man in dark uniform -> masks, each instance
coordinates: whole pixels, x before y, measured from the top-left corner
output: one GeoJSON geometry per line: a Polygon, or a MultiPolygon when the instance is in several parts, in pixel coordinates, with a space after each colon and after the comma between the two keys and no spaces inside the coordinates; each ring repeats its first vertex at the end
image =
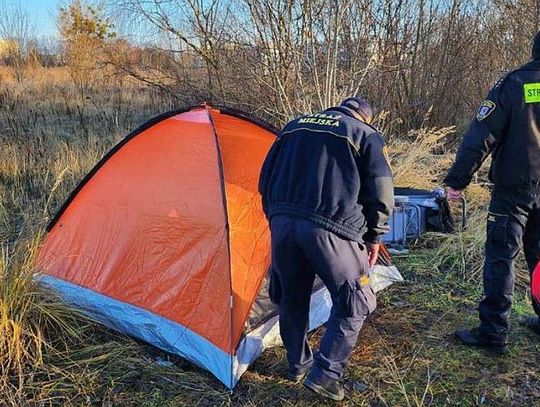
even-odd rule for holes
{"type": "Polygon", "coordinates": [[[273,298],[280,306],[280,329],[289,364],[288,379],[299,381],[311,370],[304,382],[305,387],[333,400],[341,400],[344,396],[343,388],[339,383],[365,318],[376,308],[375,295],[369,284],[369,269],[377,260],[380,236],[388,231],[387,221],[393,207],[393,186],[391,172],[383,151],[384,143],[380,134],[370,125],[373,115],[371,107],[363,98],[348,98],[339,105],[319,113],[300,117],[286,125],[269,152],[262,169],[259,188],[263,198],[263,206],[271,227],[273,272],[281,289],[280,298],[273,298]],[[314,279],[317,274],[328,289],[333,303],[325,334],[314,357],[307,339],[310,300],[314,279]]]}
{"type": "MultiPolygon", "coordinates": [[[[476,116],[465,135],[457,154],[456,161],[445,180],[450,200],[459,200],[463,189],[467,187],[475,173],[489,154],[493,155],[489,178],[494,185],[487,221],[487,238],[485,247],[484,284],[485,297],[479,305],[480,326],[471,330],[463,329],[456,331],[457,338],[466,345],[487,347],[502,353],[506,352],[507,339],[514,286],[514,273],[513,264],[523,242],[528,267],[532,273],[540,256],[540,42],[540,31],[535,37],[532,52],[533,60],[505,76],[496,83],[480,106],[476,116]]],[[[524,323],[540,335],[540,323],[537,316],[528,318],[524,323]]],[[[540,306],[533,300],[535,313],[540,316],[540,306]]]]}

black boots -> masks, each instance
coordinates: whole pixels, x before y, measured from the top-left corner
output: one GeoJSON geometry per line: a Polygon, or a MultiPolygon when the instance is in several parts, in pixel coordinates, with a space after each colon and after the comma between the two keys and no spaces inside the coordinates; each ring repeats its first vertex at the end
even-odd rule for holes
{"type": "Polygon", "coordinates": [[[495,353],[500,354],[504,354],[508,352],[508,349],[506,340],[496,340],[487,337],[481,332],[479,328],[475,328],[470,330],[466,329],[460,329],[455,332],[456,338],[462,343],[468,346],[478,347],[482,347],[487,349],[495,353]]]}
{"type": "Polygon", "coordinates": [[[304,386],[316,393],[324,397],[335,401],[339,401],[343,400],[344,396],[344,389],[342,385],[337,381],[333,380],[321,380],[314,378],[310,376],[303,381],[304,386]]]}
{"type": "Polygon", "coordinates": [[[522,326],[523,325],[537,334],[540,335],[540,321],[539,317],[535,316],[531,316],[533,317],[529,317],[525,318],[522,322],[522,326]]]}

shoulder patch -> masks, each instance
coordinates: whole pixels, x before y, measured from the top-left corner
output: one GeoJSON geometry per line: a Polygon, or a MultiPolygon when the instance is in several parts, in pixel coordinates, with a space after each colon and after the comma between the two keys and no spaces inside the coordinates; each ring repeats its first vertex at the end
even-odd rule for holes
{"type": "Polygon", "coordinates": [[[493,101],[489,100],[484,100],[486,101],[483,101],[478,110],[476,117],[478,121],[481,121],[485,119],[496,109],[496,105],[493,101]]]}

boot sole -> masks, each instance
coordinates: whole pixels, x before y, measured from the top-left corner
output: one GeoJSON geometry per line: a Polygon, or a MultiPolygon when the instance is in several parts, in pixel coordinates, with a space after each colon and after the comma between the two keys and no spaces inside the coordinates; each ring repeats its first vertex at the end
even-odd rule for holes
{"type": "Polygon", "coordinates": [[[507,346],[498,346],[488,345],[470,344],[463,342],[460,341],[460,345],[461,344],[468,347],[482,349],[487,351],[493,354],[500,355],[505,355],[509,353],[509,350],[507,346]]]}
{"type": "Polygon", "coordinates": [[[323,387],[308,379],[306,379],[303,383],[305,387],[306,387],[310,390],[322,396],[330,399],[336,401],[341,401],[344,399],[344,395],[339,395],[332,393],[328,391],[323,387]]]}
{"type": "Polygon", "coordinates": [[[464,341],[456,334],[455,336],[459,343],[465,346],[470,347],[483,349],[488,351],[491,353],[499,355],[504,355],[510,352],[507,345],[493,345],[477,343],[471,343],[464,341]]]}

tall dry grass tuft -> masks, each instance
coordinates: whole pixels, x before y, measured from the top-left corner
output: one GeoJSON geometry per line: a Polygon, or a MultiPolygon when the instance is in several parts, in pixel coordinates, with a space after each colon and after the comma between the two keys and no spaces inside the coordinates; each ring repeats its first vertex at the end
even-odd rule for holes
{"type": "Polygon", "coordinates": [[[448,127],[446,128],[421,128],[417,130],[410,131],[405,137],[391,137],[389,141],[389,148],[395,184],[404,187],[423,188],[430,189],[441,184],[445,170],[451,165],[453,156],[446,152],[445,144],[454,132],[454,127],[448,127]]]}
{"type": "Polygon", "coordinates": [[[446,235],[432,236],[436,247],[432,262],[432,266],[441,272],[448,273],[452,273],[468,281],[472,281],[479,282],[482,277],[484,250],[486,219],[486,215],[482,209],[473,207],[469,214],[469,218],[468,227],[464,230],[459,230],[456,234],[446,235]]]}
{"type": "Polygon", "coordinates": [[[52,333],[62,335],[66,333],[76,334],[74,319],[71,312],[66,307],[46,296],[39,290],[33,278],[34,272],[34,264],[38,249],[40,240],[39,236],[26,244],[18,243],[12,250],[6,247],[2,248],[0,259],[0,393],[4,395],[6,402],[10,402],[15,405],[23,397],[29,386],[34,383],[35,375],[44,367],[44,354],[49,354],[54,349],[52,343],[48,341],[48,335],[52,333]]]}
{"type": "Polygon", "coordinates": [[[52,293],[37,284],[34,278],[36,257],[38,252],[40,239],[39,235],[31,241],[17,243],[13,249],[2,247],[0,259],[0,396],[0,405],[21,406],[30,402],[60,405],[84,403],[104,388],[107,382],[126,374],[126,366],[121,364],[138,351],[138,346],[131,340],[116,341],[113,337],[108,337],[100,327],[80,313],[70,308],[52,293]]]}
{"type": "Polygon", "coordinates": [[[43,360],[43,349],[44,343],[39,320],[36,320],[35,310],[38,305],[37,291],[33,282],[31,269],[32,259],[35,254],[35,247],[30,247],[27,256],[10,255],[7,248],[2,248],[0,259],[0,276],[1,282],[0,297],[0,384],[4,389],[14,388],[18,390],[24,386],[26,373],[28,368],[32,369],[40,365],[43,360]]]}

